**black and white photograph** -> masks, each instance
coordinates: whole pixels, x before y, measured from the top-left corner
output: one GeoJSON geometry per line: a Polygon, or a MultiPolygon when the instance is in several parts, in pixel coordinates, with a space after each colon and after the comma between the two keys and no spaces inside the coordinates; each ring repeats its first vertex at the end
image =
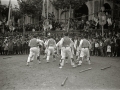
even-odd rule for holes
{"type": "Polygon", "coordinates": [[[0,0],[0,90],[120,90],[120,0],[0,0]]]}

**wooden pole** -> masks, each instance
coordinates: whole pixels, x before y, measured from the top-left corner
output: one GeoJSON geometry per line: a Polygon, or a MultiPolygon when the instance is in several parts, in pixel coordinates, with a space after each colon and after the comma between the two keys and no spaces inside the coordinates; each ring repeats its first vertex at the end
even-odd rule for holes
{"type": "MultiPolygon", "coordinates": [[[[66,11],[65,13],[65,24],[66,22],[66,11]]],[[[65,10],[66,10],[66,9],[65,8],[65,10]]]]}
{"type": "Polygon", "coordinates": [[[66,81],[68,78],[67,76],[63,82],[62,82],[61,86],[64,86],[66,81]]]}
{"type": "Polygon", "coordinates": [[[47,20],[48,18],[48,2],[50,1],[47,0],[47,20]]]}
{"type": "Polygon", "coordinates": [[[10,20],[11,10],[11,0],[9,0],[9,8],[8,17],[8,21],[7,23],[9,26],[10,22],[9,24],[10,20]]]}
{"type": "Polygon", "coordinates": [[[82,70],[78,73],[80,73],[91,70],[93,68],[87,68],[89,69],[82,70]]]}
{"type": "Polygon", "coordinates": [[[67,32],[69,32],[70,24],[71,12],[71,6],[70,4],[69,12],[69,16],[68,25],[67,32]]]}
{"type": "Polygon", "coordinates": [[[25,22],[25,16],[23,14],[23,37],[25,34],[25,26],[24,28],[25,22]]]}
{"type": "Polygon", "coordinates": [[[111,68],[111,66],[106,66],[108,67],[101,68],[101,70],[105,70],[106,69],[111,68]]]}

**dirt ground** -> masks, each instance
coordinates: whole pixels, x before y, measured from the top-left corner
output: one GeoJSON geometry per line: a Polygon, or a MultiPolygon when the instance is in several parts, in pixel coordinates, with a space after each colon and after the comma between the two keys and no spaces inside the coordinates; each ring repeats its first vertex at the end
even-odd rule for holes
{"type": "Polygon", "coordinates": [[[120,58],[116,57],[95,57],[97,56],[91,57],[91,61],[92,63],[90,66],[85,60],[82,65],[83,66],[81,66],[74,68],[70,65],[70,61],[61,69],[59,69],[59,61],[60,57],[58,57],[56,62],[53,62],[52,58],[51,57],[50,63],[46,63],[46,60],[41,58],[42,62],[40,65],[37,61],[30,62],[30,66],[26,66],[27,55],[15,55],[13,56],[0,56],[0,90],[99,90],[117,90],[119,89],[120,90],[120,58]],[[82,70],[88,69],[86,68],[91,68],[93,69],[85,72],[79,73],[82,70]],[[63,82],[66,77],[68,77],[64,86],[61,86],[62,81],[63,82]],[[102,70],[100,69],[108,66],[111,65],[111,68],[109,68],[105,70],[102,70]]]}

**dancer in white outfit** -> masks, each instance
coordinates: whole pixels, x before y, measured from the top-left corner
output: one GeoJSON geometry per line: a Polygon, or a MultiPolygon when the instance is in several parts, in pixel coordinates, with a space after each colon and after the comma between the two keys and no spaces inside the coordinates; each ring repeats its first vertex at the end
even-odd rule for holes
{"type": "Polygon", "coordinates": [[[48,63],[50,59],[50,56],[53,56],[54,61],[56,61],[55,54],[56,45],[56,41],[54,40],[52,36],[49,36],[49,38],[46,44],[47,52],[47,59],[46,57],[47,63],[48,63]]]}
{"type": "Polygon", "coordinates": [[[47,50],[46,45],[48,40],[47,36],[44,41],[44,45],[45,51],[44,52],[45,54],[43,58],[44,59],[48,58],[47,57],[47,50]]]}
{"type": "Polygon", "coordinates": [[[82,60],[80,60],[78,65],[81,65],[83,60],[84,60],[85,56],[87,58],[88,64],[91,64],[90,59],[90,50],[88,49],[91,49],[91,44],[90,43],[86,38],[86,36],[80,41],[79,48],[81,50],[80,57],[82,60]]]}
{"type": "MultiPolygon", "coordinates": [[[[30,51],[27,62],[26,66],[27,65],[28,66],[31,60],[37,59],[37,58],[39,54],[39,49],[38,44],[39,46],[38,42],[39,43],[37,40],[36,36],[34,35],[32,39],[29,41],[30,51]]],[[[38,61],[39,61],[39,60],[38,59],[38,61]]]]}
{"type": "Polygon", "coordinates": [[[73,58],[73,51],[74,45],[72,40],[68,37],[68,33],[65,33],[65,36],[60,40],[61,52],[61,56],[60,65],[59,63],[60,67],[58,68],[62,68],[64,66],[64,62],[66,58],[67,57],[71,59],[71,65],[74,67],[76,67],[75,62],[73,58]]]}
{"type": "Polygon", "coordinates": [[[41,50],[40,52],[41,47],[45,46],[44,45],[44,41],[39,39],[38,37],[37,40],[38,44],[39,52],[37,56],[39,56],[37,58],[39,61],[40,64],[41,62],[40,56],[41,52],[40,54],[41,50]]]}

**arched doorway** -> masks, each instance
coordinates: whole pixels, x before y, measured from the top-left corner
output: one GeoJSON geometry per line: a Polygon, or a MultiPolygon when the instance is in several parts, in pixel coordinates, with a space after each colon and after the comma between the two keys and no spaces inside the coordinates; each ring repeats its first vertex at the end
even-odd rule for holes
{"type": "MultiPolygon", "coordinates": [[[[86,4],[84,4],[79,8],[74,10],[74,18],[78,19],[76,20],[81,20],[81,18],[79,18],[85,15],[88,15],[88,8],[86,4]]],[[[88,20],[88,16],[86,16],[85,19],[88,20]]]]}
{"type": "MultiPolygon", "coordinates": [[[[110,17],[112,13],[111,8],[111,6],[107,3],[106,3],[103,5],[105,9],[104,13],[105,12],[108,17],[110,14],[110,17]]],[[[105,29],[108,29],[108,21],[104,26],[105,29]]]]}
{"type": "Polygon", "coordinates": [[[110,16],[112,13],[112,11],[110,5],[107,3],[106,2],[103,6],[105,7],[105,13],[108,13],[110,16]]]}
{"type": "Polygon", "coordinates": [[[120,16],[119,9],[118,5],[115,5],[114,8],[113,15],[113,19],[117,19],[116,20],[120,19],[120,16]]]}

